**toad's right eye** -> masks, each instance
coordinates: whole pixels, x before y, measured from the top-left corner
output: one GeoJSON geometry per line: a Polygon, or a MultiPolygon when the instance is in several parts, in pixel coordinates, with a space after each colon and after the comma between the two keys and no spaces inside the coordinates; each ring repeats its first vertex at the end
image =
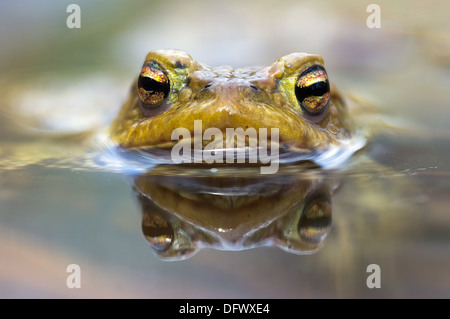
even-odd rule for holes
{"type": "Polygon", "coordinates": [[[140,106],[143,110],[150,110],[156,108],[162,104],[162,103],[167,97],[170,91],[170,82],[168,77],[161,67],[157,63],[153,62],[146,62],[143,66],[141,72],[139,76],[137,85],[138,89],[139,102],[140,106]]]}

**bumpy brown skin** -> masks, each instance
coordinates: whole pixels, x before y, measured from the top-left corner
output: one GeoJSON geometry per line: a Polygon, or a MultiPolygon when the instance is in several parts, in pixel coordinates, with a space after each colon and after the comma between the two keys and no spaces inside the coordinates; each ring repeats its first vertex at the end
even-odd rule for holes
{"type": "Polygon", "coordinates": [[[139,106],[137,85],[136,81],[127,100],[111,127],[111,139],[119,145],[126,148],[169,148],[177,142],[171,140],[172,131],[177,128],[187,128],[193,137],[194,120],[202,120],[203,131],[211,127],[218,128],[225,134],[227,128],[265,128],[270,135],[270,128],[279,128],[279,143],[294,150],[326,149],[330,144],[338,144],[340,140],[350,137],[353,126],[349,120],[346,107],[339,93],[332,84],[329,108],[325,114],[315,118],[304,113],[295,96],[295,84],[300,74],[309,67],[316,65],[323,66],[323,60],[320,56],[301,53],[293,53],[279,59],[269,66],[260,70],[244,69],[234,70],[228,67],[209,68],[198,63],[184,52],[175,50],[151,51],[147,56],[145,62],[156,62],[165,70],[170,82],[170,91],[165,101],[154,110],[143,112],[139,106]]]}

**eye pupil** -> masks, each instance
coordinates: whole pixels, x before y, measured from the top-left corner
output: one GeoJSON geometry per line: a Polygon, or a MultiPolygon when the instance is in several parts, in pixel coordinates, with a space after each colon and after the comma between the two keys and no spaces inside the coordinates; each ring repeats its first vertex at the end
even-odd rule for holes
{"type": "Polygon", "coordinates": [[[150,78],[146,77],[140,76],[138,82],[139,94],[144,102],[149,105],[153,105],[157,104],[162,101],[166,98],[169,92],[169,87],[168,83],[162,83],[150,78]]]}
{"type": "Polygon", "coordinates": [[[330,91],[330,86],[328,80],[324,81],[317,82],[311,85],[303,87],[299,87],[297,86],[295,90],[296,92],[297,99],[298,99],[300,103],[306,98],[311,96],[315,96],[319,97],[322,96],[330,91]]]}
{"type": "Polygon", "coordinates": [[[154,80],[154,79],[147,77],[140,76],[138,80],[138,87],[150,92],[150,91],[161,92],[165,95],[167,95],[169,90],[167,83],[162,83],[154,80]]]}
{"type": "Polygon", "coordinates": [[[309,115],[317,115],[323,113],[326,109],[328,104],[329,98],[330,86],[326,72],[321,66],[313,66],[302,73],[299,77],[295,87],[295,95],[303,111],[309,115]]]}

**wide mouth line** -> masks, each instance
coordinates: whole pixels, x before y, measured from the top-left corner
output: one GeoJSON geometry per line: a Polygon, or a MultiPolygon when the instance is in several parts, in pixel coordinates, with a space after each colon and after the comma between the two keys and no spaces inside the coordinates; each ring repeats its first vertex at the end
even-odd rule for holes
{"type": "Polygon", "coordinates": [[[167,150],[172,149],[177,144],[180,148],[191,149],[192,151],[199,152],[201,151],[206,152],[229,152],[233,151],[238,152],[252,152],[257,151],[259,152],[267,150],[270,154],[270,149],[277,149],[281,152],[286,152],[291,151],[305,153],[310,152],[311,149],[290,145],[282,141],[272,140],[270,138],[266,141],[260,141],[256,139],[245,140],[245,146],[242,147],[235,142],[233,147],[226,147],[226,141],[224,140],[222,147],[218,147],[213,143],[216,141],[206,140],[201,140],[200,142],[194,138],[185,138],[178,141],[171,141],[148,145],[143,145],[128,147],[122,145],[122,148],[134,151],[149,151],[157,149],[162,150],[167,150]],[[256,144],[256,147],[252,146],[256,144]]]}
{"type": "MultiPolygon", "coordinates": [[[[194,158],[195,153],[191,150],[186,156],[189,161],[182,163],[178,163],[174,161],[171,155],[174,142],[153,145],[134,147],[127,147],[119,145],[111,146],[110,151],[100,159],[112,164],[114,170],[122,170],[132,172],[144,172],[158,165],[164,164],[175,165],[173,164],[190,165],[205,168],[213,173],[220,167],[240,167],[269,166],[274,163],[285,165],[303,163],[310,163],[306,167],[319,167],[323,169],[335,169],[341,167],[351,155],[366,145],[367,141],[365,137],[361,132],[357,132],[353,137],[341,140],[337,144],[332,144],[319,148],[307,149],[279,143],[278,156],[271,157],[270,147],[266,148],[269,160],[266,165],[257,157],[257,163],[249,163],[248,158],[243,157],[245,160],[241,164],[233,156],[228,164],[226,161],[208,163],[203,160],[195,163],[194,158]]],[[[222,152],[222,160],[227,150],[226,148],[219,148],[222,152]]],[[[197,154],[198,158],[203,158],[203,149],[197,154]]],[[[241,154],[249,154],[249,149],[245,150],[241,154]]],[[[236,154],[236,148],[232,148],[233,154],[236,154]]]]}

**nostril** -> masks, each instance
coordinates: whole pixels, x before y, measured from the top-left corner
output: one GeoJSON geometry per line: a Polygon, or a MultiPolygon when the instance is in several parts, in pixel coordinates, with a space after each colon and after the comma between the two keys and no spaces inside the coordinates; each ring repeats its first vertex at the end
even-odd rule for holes
{"type": "Polygon", "coordinates": [[[258,92],[261,90],[255,85],[251,84],[250,87],[252,89],[258,92]]]}
{"type": "Polygon", "coordinates": [[[203,87],[202,90],[206,90],[210,88],[212,85],[212,83],[209,83],[203,87]]]}

